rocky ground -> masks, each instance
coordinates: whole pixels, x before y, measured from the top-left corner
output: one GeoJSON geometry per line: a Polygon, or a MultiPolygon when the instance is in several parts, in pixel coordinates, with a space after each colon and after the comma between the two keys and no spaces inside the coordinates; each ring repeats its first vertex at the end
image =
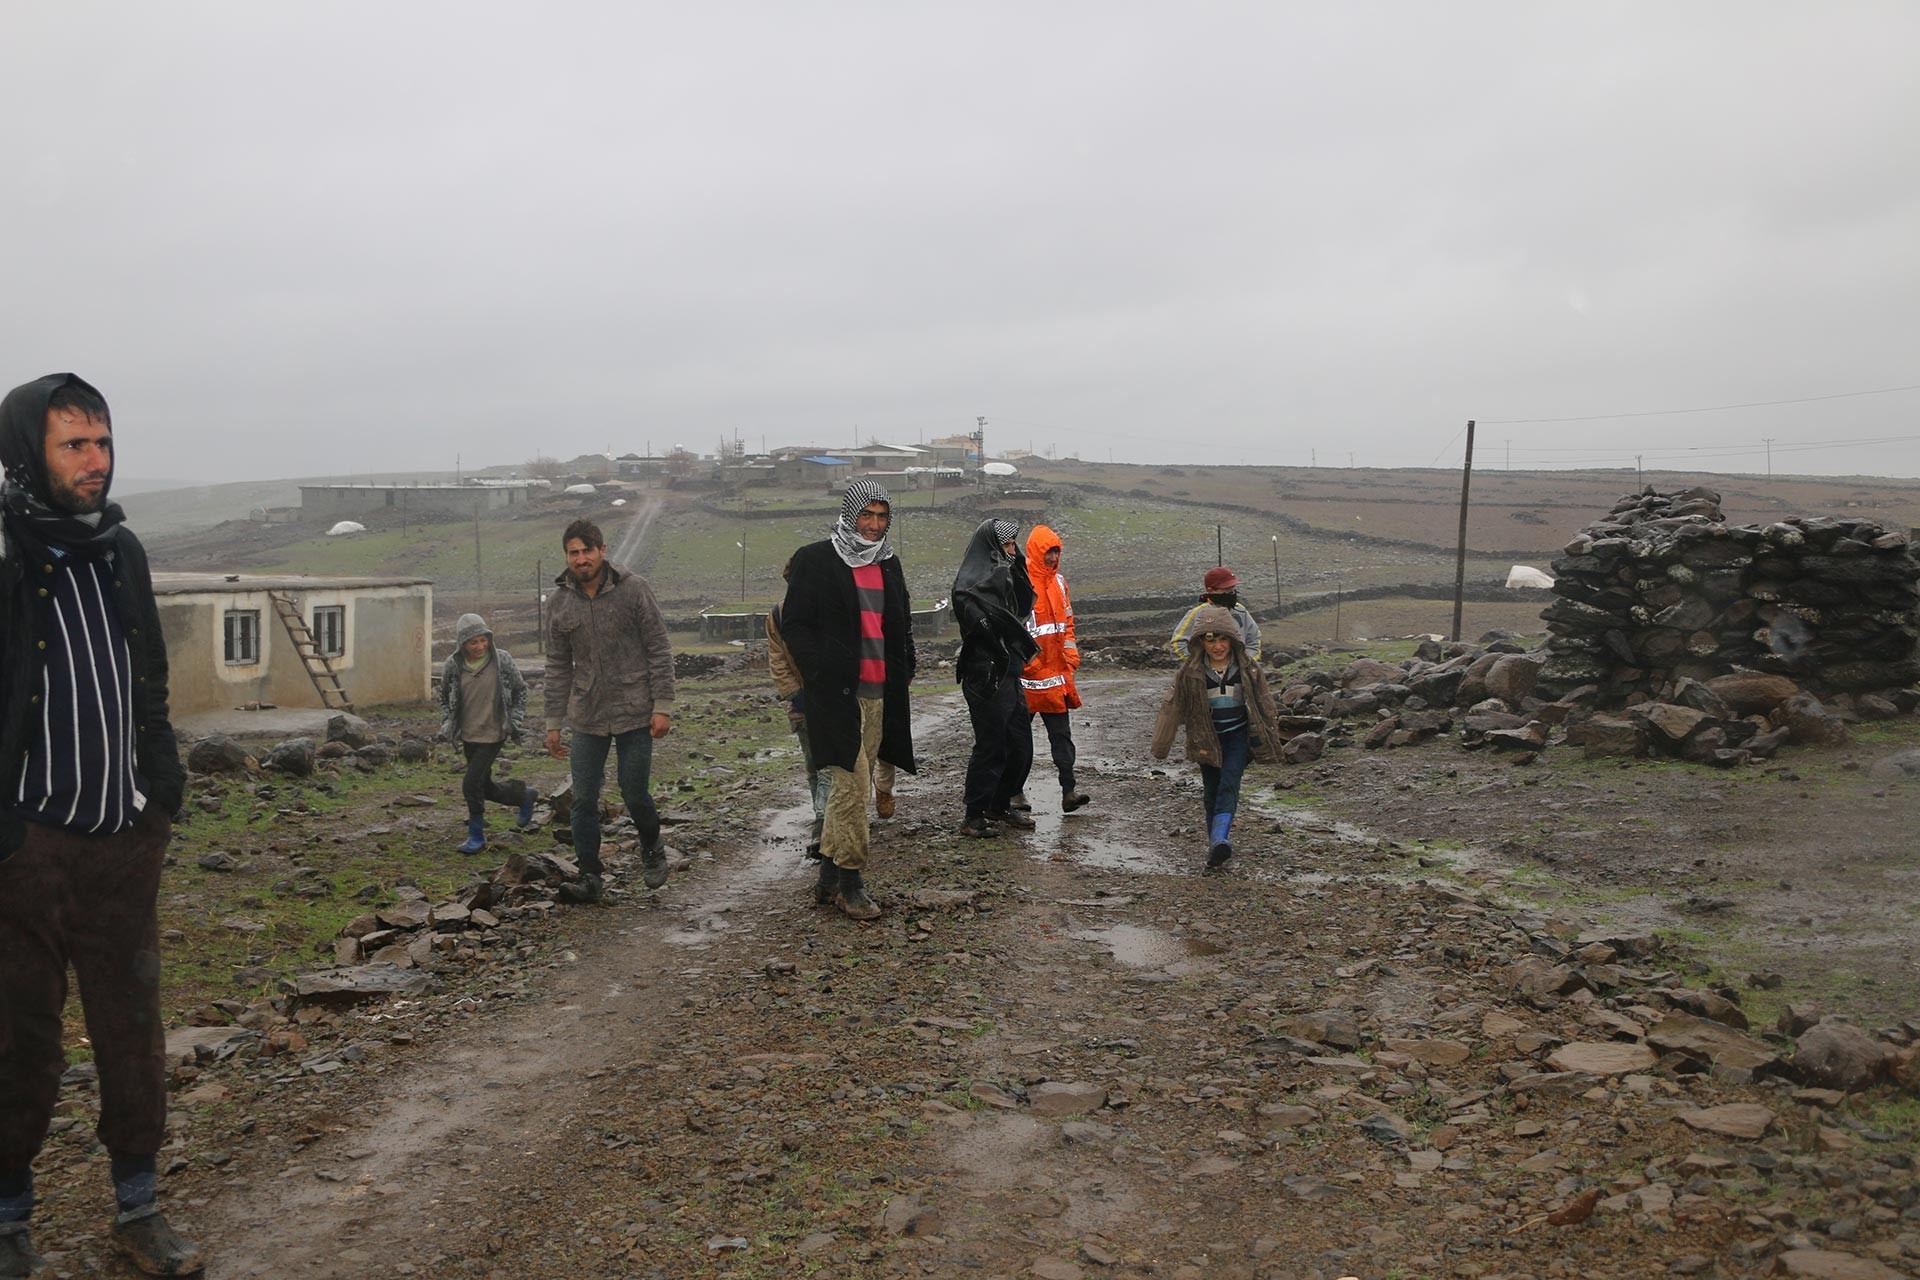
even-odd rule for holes
{"type": "MultiPolygon", "coordinates": [[[[1898,725],[1831,752],[1790,749],[1770,765],[1723,773],[1675,762],[1589,763],[1550,749],[1525,767],[1444,738],[1389,752],[1337,747],[1312,765],[1256,772],[1230,870],[1203,876],[1197,771],[1143,751],[1165,674],[1101,674],[1076,719],[1090,808],[1062,818],[1043,759],[1032,786],[1039,831],[981,843],[953,834],[966,744],[954,694],[930,688],[918,708],[925,769],[902,785],[899,817],[879,825],[871,882],[887,913],[865,926],[811,905],[798,789],[773,715],[686,765],[707,779],[672,831],[686,862],[658,895],[623,875],[608,907],[521,911],[476,941],[423,952],[434,991],[348,1005],[254,1002],[258,1031],[283,1043],[181,1070],[168,1204],[216,1255],[210,1276],[1077,1277],[1911,1276],[1920,1273],[1919,1104],[1885,1075],[1914,1065],[1889,1053],[1915,1037],[1913,857],[1899,784],[1871,779],[1871,760],[1904,744],[1898,725]],[[1794,1042],[1818,1015],[1811,1000],[1856,1017],[1794,1042]]],[[[43,1177],[51,1209],[42,1238],[67,1276],[112,1274],[87,1206],[101,1161],[85,1147],[85,1072],[78,1072],[43,1177]]]]}

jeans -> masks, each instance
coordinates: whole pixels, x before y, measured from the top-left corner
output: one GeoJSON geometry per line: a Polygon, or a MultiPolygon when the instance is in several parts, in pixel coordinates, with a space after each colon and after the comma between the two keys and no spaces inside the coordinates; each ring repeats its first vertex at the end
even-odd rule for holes
{"type": "Polygon", "coordinates": [[[816,846],[821,842],[824,822],[831,785],[831,780],[825,772],[816,766],[813,758],[804,715],[797,718],[790,718],[790,725],[798,740],[813,810],[813,818],[810,828],[809,843],[816,846]]]}
{"type": "Polygon", "coordinates": [[[648,790],[652,743],[650,729],[643,726],[613,736],[573,732],[570,754],[573,795],[571,821],[574,848],[581,871],[597,875],[603,872],[599,851],[601,843],[600,798],[610,744],[617,755],[617,782],[622,800],[646,848],[653,848],[660,840],[659,816],[648,790]]]}
{"type": "Polygon", "coordinates": [[[1249,759],[1248,728],[1244,725],[1239,728],[1219,733],[1222,762],[1220,766],[1200,765],[1203,784],[1203,796],[1209,825],[1217,813],[1232,814],[1236,812],[1241,779],[1249,759]]]}
{"type": "Polygon", "coordinates": [[[1020,790],[1031,765],[1032,747],[1030,724],[1025,715],[1025,698],[1019,682],[1019,670],[1015,667],[996,686],[962,685],[975,737],[964,784],[965,811],[968,818],[1005,811],[1011,798],[1020,790]]]}
{"type": "Polygon", "coordinates": [[[483,817],[485,803],[489,801],[518,808],[524,801],[526,790],[525,782],[510,779],[503,782],[493,778],[493,767],[504,744],[497,742],[486,743],[462,742],[467,765],[462,784],[462,792],[470,819],[483,817]]]}

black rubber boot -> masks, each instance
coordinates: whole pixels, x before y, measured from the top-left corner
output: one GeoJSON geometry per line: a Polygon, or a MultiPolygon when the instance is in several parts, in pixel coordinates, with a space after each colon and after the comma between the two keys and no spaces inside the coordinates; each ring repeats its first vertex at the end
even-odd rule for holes
{"type": "Polygon", "coordinates": [[[28,1223],[23,1222],[0,1224],[0,1280],[25,1280],[29,1278],[50,1276],[45,1259],[35,1251],[31,1242],[28,1223]]]}
{"type": "Polygon", "coordinates": [[[668,878],[665,841],[657,840],[653,845],[644,849],[642,853],[642,865],[643,881],[648,889],[657,889],[663,886],[668,878]]]}
{"type": "Polygon", "coordinates": [[[821,857],[819,861],[819,873],[814,892],[815,900],[818,905],[832,905],[836,900],[839,886],[840,872],[837,866],[829,858],[821,857]]]}
{"type": "Polygon", "coordinates": [[[1207,868],[1212,869],[1217,869],[1225,865],[1234,853],[1230,842],[1223,840],[1212,845],[1207,860],[1207,868]]]}
{"type": "Polygon", "coordinates": [[[998,834],[985,815],[972,815],[965,818],[959,829],[961,835],[968,838],[989,838],[998,834]]]}
{"type": "Polygon", "coordinates": [[[115,1220],[111,1234],[111,1244],[115,1252],[146,1275],[167,1277],[196,1275],[205,1267],[205,1256],[199,1248],[175,1234],[156,1207],[119,1215],[115,1220]]]}
{"type": "Polygon", "coordinates": [[[837,900],[843,913],[852,918],[860,920],[870,920],[878,917],[881,913],[879,906],[872,901],[865,891],[861,870],[840,869],[838,880],[837,900]]]}

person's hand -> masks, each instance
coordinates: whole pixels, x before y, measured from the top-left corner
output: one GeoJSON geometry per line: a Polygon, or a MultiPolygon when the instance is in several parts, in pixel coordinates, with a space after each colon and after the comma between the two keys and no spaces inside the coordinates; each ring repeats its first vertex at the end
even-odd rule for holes
{"type": "Polygon", "coordinates": [[[569,748],[562,743],[560,729],[549,729],[546,735],[545,744],[548,754],[553,758],[563,760],[567,759],[569,754],[569,748]]]}
{"type": "Polygon", "coordinates": [[[650,730],[651,736],[656,739],[663,738],[668,734],[671,724],[671,717],[666,713],[656,712],[651,716],[650,730]]]}

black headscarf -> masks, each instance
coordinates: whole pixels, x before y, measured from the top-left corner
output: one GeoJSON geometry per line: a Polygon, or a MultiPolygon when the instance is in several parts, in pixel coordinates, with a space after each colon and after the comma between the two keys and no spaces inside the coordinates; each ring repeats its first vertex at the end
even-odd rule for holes
{"type": "Polygon", "coordinates": [[[997,682],[1011,663],[1022,667],[1038,650],[1024,624],[1033,607],[1034,593],[1018,546],[1010,557],[1004,545],[1016,537],[1019,525],[1005,520],[986,520],[979,525],[969,541],[952,588],[952,604],[964,643],[959,667],[962,681],[986,675],[997,682]]]}
{"type": "Polygon", "coordinates": [[[14,388],[0,402],[0,462],[5,474],[3,505],[9,532],[26,541],[48,545],[76,556],[100,555],[114,544],[116,527],[125,521],[119,505],[104,501],[112,480],[111,469],[102,490],[103,508],[98,512],[72,514],[57,507],[53,502],[45,455],[45,431],[49,404],[56,392],[70,385],[105,400],[96,389],[72,373],[51,374],[14,388]]]}

